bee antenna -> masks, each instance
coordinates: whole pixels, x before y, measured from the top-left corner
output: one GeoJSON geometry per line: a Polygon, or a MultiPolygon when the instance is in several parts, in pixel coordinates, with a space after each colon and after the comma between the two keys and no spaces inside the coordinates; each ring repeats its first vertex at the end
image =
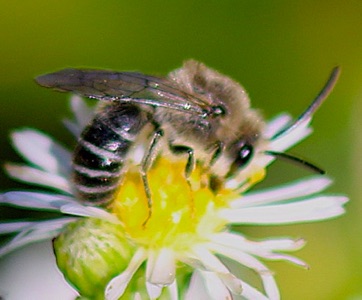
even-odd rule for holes
{"type": "Polygon", "coordinates": [[[305,160],[300,158],[286,153],[271,151],[265,151],[264,153],[268,155],[270,155],[276,157],[276,158],[288,161],[293,162],[302,166],[314,172],[322,175],[325,174],[325,171],[317,166],[305,160]]]}
{"type": "Polygon", "coordinates": [[[328,80],[323,88],[312,102],[307,108],[294,122],[278,132],[271,138],[273,140],[280,137],[280,136],[290,132],[297,127],[303,122],[307,119],[311,117],[317,110],[332,91],[337,81],[340,74],[340,67],[336,66],[332,71],[330,76],[328,80]]]}

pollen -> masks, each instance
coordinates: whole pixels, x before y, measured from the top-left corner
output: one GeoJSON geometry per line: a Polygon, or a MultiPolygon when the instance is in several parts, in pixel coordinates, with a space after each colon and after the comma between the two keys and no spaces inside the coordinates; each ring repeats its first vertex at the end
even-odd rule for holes
{"type": "Polygon", "coordinates": [[[249,181],[249,185],[254,185],[259,182],[263,180],[265,178],[266,174],[266,170],[264,168],[260,168],[260,169],[253,173],[248,180],[249,181]]]}
{"type": "Polygon", "coordinates": [[[139,245],[152,249],[164,247],[170,247],[178,251],[187,249],[192,244],[203,241],[209,233],[223,230],[227,222],[217,216],[216,211],[223,207],[227,207],[230,200],[238,196],[231,190],[223,189],[216,194],[208,188],[207,177],[200,167],[196,167],[189,179],[185,179],[185,161],[172,162],[164,158],[159,158],[149,172],[147,176],[151,195],[151,205],[149,205],[139,170],[129,170],[126,174],[113,202],[112,210],[122,222],[126,232],[133,241],[139,245]]]}

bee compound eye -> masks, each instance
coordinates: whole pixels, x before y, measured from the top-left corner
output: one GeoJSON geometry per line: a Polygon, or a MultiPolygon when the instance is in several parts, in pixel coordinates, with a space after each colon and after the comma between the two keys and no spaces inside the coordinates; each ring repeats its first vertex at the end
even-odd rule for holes
{"type": "Polygon", "coordinates": [[[236,157],[232,164],[231,165],[229,171],[226,176],[227,178],[232,177],[237,173],[239,172],[241,168],[246,166],[248,164],[252,157],[254,152],[253,146],[249,144],[242,144],[238,149],[236,153],[236,157]]]}
{"type": "Polygon", "coordinates": [[[238,155],[234,163],[238,168],[245,166],[250,160],[252,157],[254,152],[253,150],[253,146],[252,146],[249,144],[245,144],[239,149],[238,154],[238,155]]]}

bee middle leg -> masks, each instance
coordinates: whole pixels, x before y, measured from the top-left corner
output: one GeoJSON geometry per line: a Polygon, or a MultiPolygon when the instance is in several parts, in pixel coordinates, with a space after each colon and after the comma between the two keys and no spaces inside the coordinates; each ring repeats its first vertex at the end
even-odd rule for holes
{"type": "Polygon", "coordinates": [[[148,215],[146,220],[144,221],[143,226],[145,226],[152,215],[152,198],[148,180],[147,175],[147,173],[151,166],[156,154],[157,145],[163,135],[163,130],[161,129],[157,129],[153,134],[149,147],[141,162],[141,175],[145,192],[146,194],[148,209],[148,215]]]}

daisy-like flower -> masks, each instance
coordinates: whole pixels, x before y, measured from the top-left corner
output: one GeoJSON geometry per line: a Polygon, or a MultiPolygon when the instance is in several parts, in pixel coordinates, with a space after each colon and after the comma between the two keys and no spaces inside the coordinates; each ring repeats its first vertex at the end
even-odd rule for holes
{"type": "MultiPolygon", "coordinates": [[[[244,182],[227,181],[224,188],[216,195],[206,186],[202,184],[202,171],[197,166],[188,182],[184,177],[185,162],[180,161],[174,162],[162,157],[158,158],[148,173],[149,184],[153,200],[152,215],[145,225],[149,209],[138,168],[128,170],[116,195],[111,210],[81,204],[72,193],[71,170],[71,152],[43,133],[30,129],[24,129],[13,132],[11,137],[15,148],[29,165],[7,164],[5,168],[11,177],[31,184],[51,188],[54,192],[18,191],[6,192],[0,196],[0,204],[58,212],[64,214],[60,218],[43,221],[10,222],[0,224],[0,234],[17,233],[15,237],[0,249],[0,256],[31,242],[56,238],[53,243],[58,266],[69,283],[84,297],[113,300],[120,299],[231,299],[238,295],[248,299],[280,299],[279,291],[271,270],[264,264],[263,260],[283,260],[305,267],[306,263],[287,253],[300,249],[304,244],[304,240],[288,238],[269,238],[262,241],[249,240],[242,233],[232,231],[232,225],[277,225],[325,220],[336,217],[344,213],[343,205],[348,201],[344,196],[319,194],[331,184],[331,180],[323,175],[313,176],[278,187],[257,191],[249,191],[250,187],[264,178],[266,167],[275,159],[265,151],[283,152],[308,136],[311,132],[309,125],[312,116],[305,116],[284,134],[277,134],[291,122],[290,115],[283,114],[268,123],[262,137],[267,141],[244,171],[244,182]],[[246,278],[240,278],[231,271],[231,263],[248,268],[260,276],[263,289],[258,291],[246,278]],[[234,188],[242,183],[245,188],[242,194],[236,193],[234,188]]],[[[79,97],[74,96],[71,102],[76,121],[67,121],[67,126],[77,137],[92,116],[92,112],[79,97]]]]}

